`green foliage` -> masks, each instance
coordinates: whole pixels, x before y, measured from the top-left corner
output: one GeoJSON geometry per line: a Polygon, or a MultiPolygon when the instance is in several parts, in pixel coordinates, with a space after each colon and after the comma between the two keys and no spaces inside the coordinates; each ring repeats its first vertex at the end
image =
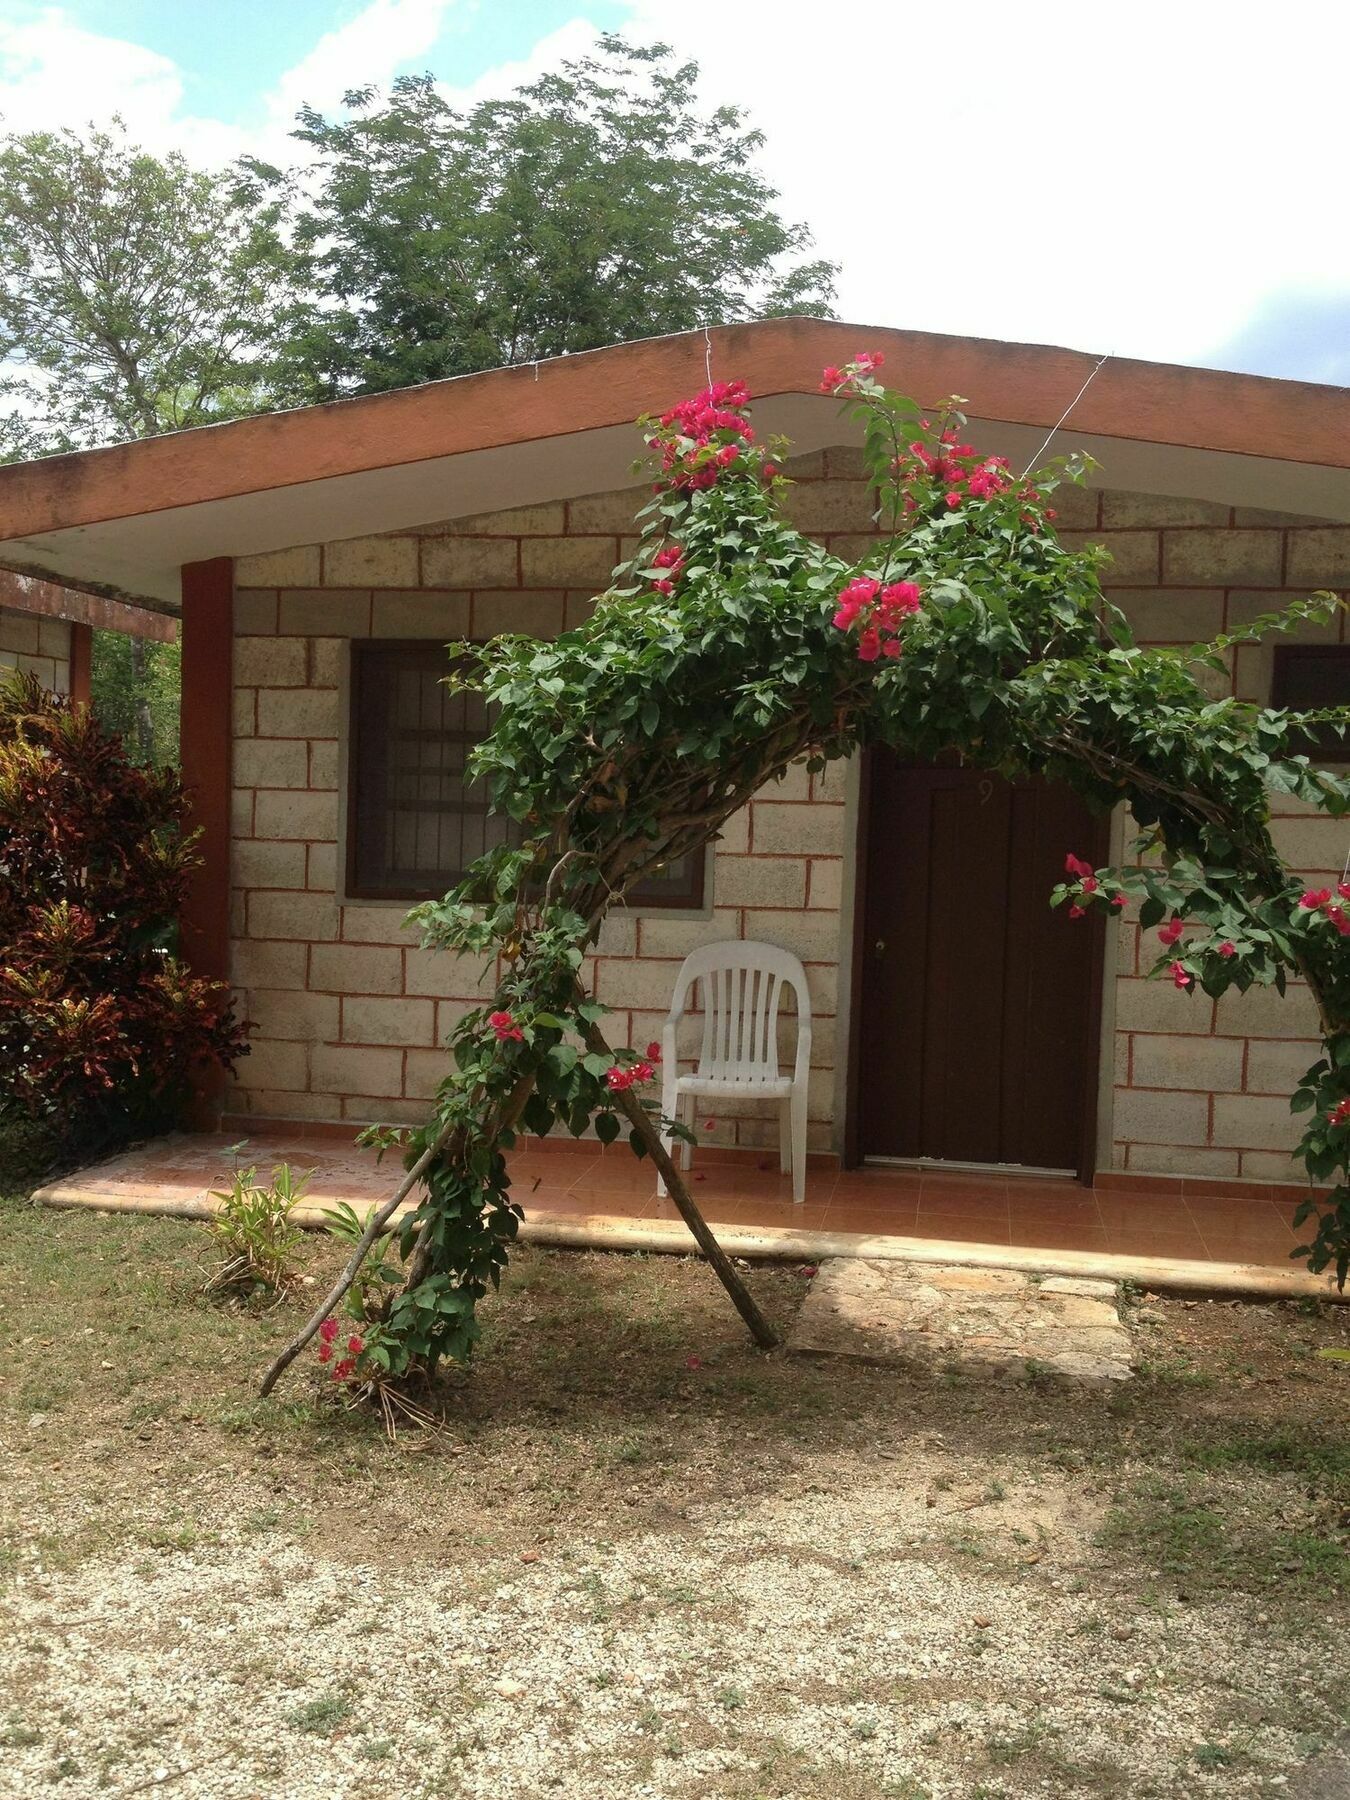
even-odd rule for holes
{"type": "Polygon", "coordinates": [[[296,1177],[288,1164],[274,1166],[270,1183],[259,1183],[256,1166],[234,1172],[229,1190],[212,1192],[221,1205],[209,1229],[213,1244],[223,1257],[206,1283],[205,1291],[253,1298],[261,1292],[279,1296],[292,1292],[300,1278],[291,1261],[304,1235],[291,1221],[292,1212],[306,1191],[309,1175],[296,1177]]]}
{"type": "Polygon", "coordinates": [[[131,759],[144,765],[173,766],[178,763],[181,672],[181,643],[164,643],[133,638],[121,632],[97,630],[93,633],[91,699],[103,728],[120,736],[131,759]]]}
{"type": "Polygon", "coordinates": [[[184,798],[175,773],[136,767],[89,710],[47,695],[33,677],[19,677],[0,689],[0,1018],[0,1126],[24,1123],[48,1140],[51,1157],[84,1155],[176,1122],[195,1070],[228,1065],[243,1047],[224,986],[194,978],[174,956],[177,916],[198,857],[183,824],[184,798]]]}
{"type": "Polygon", "coordinates": [[[318,198],[299,223],[299,243],[308,247],[313,304],[300,314],[295,351],[303,376],[317,396],[378,390],[774,312],[829,312],[833,268],[796,259],[810,242],[804,228],[786,225],[773,208],[774,194],[753,166],[762,141],[735,106],[702,107],[696,91],[697,66],[676,63],[666,47],[638,48],[604,36],[595,52],[516,91],[457,114],[429,76],[400,78],[384,101],[371,87],[345,97],[349,113],[337,122],[304,110],[297,135],[318,154],[318,198]]]}
{"type": "MultiPolygon", "coordinates": [[[[1143,865],[1095,872],[1075,859],[1053,899],[1080,912],[1133,903],[1148,927],[1174,915],[1195,933],[1180,952],[1169,940],[1158,963],[1181,987],[1282,986],[1291,969],[1308,981],[1323,1008],[1329,1051],[1306,1090],[1317,1115],[1303,1150],[1314,1177],[1344,1176],[1350,1125],[1327,1116],[1350,1092],[1350,924],[1326,894],[1311,907],[1270,843],[1269,793],[1291,794],[1337,816],[1350,808],[1350,785],[1288,752],[1297,721],[1234,699],[1212,700],[1196,674],[1233,640],[1184,652],[1139,648],[1100,588],[1101,551],[1067,549],[1053,533],[1053,490],[1082,470],[1058,463],[1028,481],[959,442],[965,421],[953,410],[932,418],[876,382],[871,358],[825,377],[860,423],[868,468],[892,534],[853,568],[787,524],[778,506],[784,481],[744,415],[744,389],[726,383],[648,423],[647,441],[665,476],[641,514],[639,546],[584,625],[546,644],[520,635],[457,648],[458,681],[481,689],[497,721],[473,759],[497,806],[530,828],[527,842],[485,856],[451,896],[415,911],[426,945],[498,960],[493,1003],[460,1022],[429,1125],[406,1138],[408,1162],[439,1145],[419,1201],[400,1229],[403,1286],[366,1299],[387,1370],[399,1375],[467,1355],[477,1335],[475,1304],[498,1279],[519,1223],[501,1155],[521,1129],[619,1136],[615,1092],[649,1079],[635,1050],[608,1051],[578,973],[607,910],[664,861],[698,852],[752,794],[802,756],[815,769],[876,741],[923,759],[949,752],[1009,776],[1042,775],[1067,783],[1100,810],[1127,802],[1142,830],[1143,865]]],[[[1344,1269],[1350,1252],[1350,1189],[1341,1180],[1307,1250],[1312,1266],[1344,1269]]],[[[1336,606],[1325,596],[1266,623],[1277,629],[1336,606]]]]}
{"type": "Polygon", "coordinates": [[[0,454],[28,455],[150,435],[230,417],[280,402],[273,375],[291,262],[281,233],[286,198],[268,195],[245,172],[217,175],[194,169],[176,152],[161,158],[130,144],[119,120],[110,132],[37,131],[8,137],[0,148],[0,356],[10,359],[0,390],[18,403],[0,427],[0,454]]]}

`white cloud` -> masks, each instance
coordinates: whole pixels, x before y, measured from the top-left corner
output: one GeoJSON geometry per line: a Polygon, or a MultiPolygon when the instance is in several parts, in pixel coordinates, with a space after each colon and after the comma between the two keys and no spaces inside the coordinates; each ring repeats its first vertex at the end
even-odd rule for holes
{"type": "Polygon", "coordinates": [[[1343,73],[1350,48],[1350,11],[1341,0],[1231,0],[1224,6],[1174,0],[1021,6],[973,0],[956,9],[921,0],[832,0],[828,7],[704,0],[630,0],[632,37],[666,39],[702,64],[704,95],[745,105],[768,138],[763,160],[789,215],[812,223],[821,250],[842,263],[840,312],[862,322],[1070,345],[1147,357],[1195,360],[1234,334],[1272,291],[1307,286],[1350,291],[1350,231],[1345,230],[1343,73]]]}
{"type": "MultiPolygon", "coordinates": [[[[968,0],[960,10],[917,0],[627,0],[632,38],[666,40],[703,66],[703,100],[742,104],[768,138],[762,160],[789,217],[811,223],[820,251],[841,263],[840,312],[860,322],[1071,345],[1157,359],[1204,360],[1288,294],[1350,294],[1350,231],[1345,230],[1341,77],[1350,49],[1350,9],[1343,0],[1231,0],[1224,6],[1172,0],[1014,7],[1001,0],[968,0]]],[[[288,134],[298,104],[335,109],[344,91],[431,56],[458,0],[375,0],[325,37],[267,93],[256,130],[185,115],[181,71],[153,50],[81,29],[60,6],[17,8],[8,0],[0,29],[0,114],[10,130],[123,114],[140,141],[217,164],[246,149],[282,161],[299,155],[288,134]]],[[[461,105],[507,91],[591,47],[596,31],[577,0],[578,17],[539,41],[525,59],[496,67],[446,97],[461,105]]]]}
{"type": "Polygon", "coordinates": [[[274,127],[288,132],[301,105],[332,109],[337,106],[344,91],[369,84],[386,85],[406,62],[424,55],[435,45],[455,0],[372,0],[345,24],[324,35],[299,63],[286,72],[267,96],[267,108],[274,127]]]}
{"type": "Polygon", "coordinates": [[[171,117],[181,105],[184,84],[174,62],[142,46],[90,32],[73,23],[60,8],[45,8],[0,21],[0,120],[6,130],[24,131],[105,118],[120,108],[135,118],[157,123],[171,117]]]}

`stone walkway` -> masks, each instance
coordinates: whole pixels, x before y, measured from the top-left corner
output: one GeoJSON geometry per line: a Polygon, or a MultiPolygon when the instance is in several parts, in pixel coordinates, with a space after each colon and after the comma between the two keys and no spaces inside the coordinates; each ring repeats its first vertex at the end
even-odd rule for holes
{"type": "Polygon", "coordinates": [[[1114,1283],[1075,1277],[1037,1277],[1010,1270],[834,1258],[821,1265],[788,1343],[791,1350],[1023,1377],[1040,1372],[1077,1382],[1097,1384],[1126,1380],[1131,1375],[1131,1342],[1118,1316],[1114,1283]]]}

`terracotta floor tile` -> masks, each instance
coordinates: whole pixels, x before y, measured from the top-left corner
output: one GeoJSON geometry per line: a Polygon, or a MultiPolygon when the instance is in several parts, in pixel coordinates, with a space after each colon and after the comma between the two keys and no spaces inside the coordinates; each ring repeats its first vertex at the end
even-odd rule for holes
{"type": "Polygon", "coordinates": [[[570,1186],[584,1171],[602,1166],[600,1158],[595,1154],[585,1157],[570,1155],[557,1155],[546,1151],[530,1150],[514,1150],[507,1153],[506,1162],[512,1172],[522,1171],[542,1175],[554,1185],[570,1186]]]}
{"type": "Polygon", "coordinates": [[[719,1217],[724,1217],[727,1223],[750,1227],[764,1226],[790,1230],[818,1231],[827,1229],[828,1208],[805,1202],[799,1206],[790,1201],[736,1199],[726,1203],[725,1208],[719,1210],[719,1217]]]}
{"type": "MultiPolygon", "coordinates": [[[[608,1167],[602,1164],[588,1165],[566,1184],[574,1189],[582,1187],[599,1191],[625,1192],[638,1190],[655,1192],[657,1178],[654,1166],[646,1160],[631,1159],[627,1165],[615,1164],[608,1167]]],[[[567,1181],[566,1170],[560,1179],[567,1181]]]]}
{"type": "Polygon", "coordinates": [[[911,1232],[904,1234],[936,1240],[948,1239],[955,1242],[986,1243],[997,1247],[1011,1245],[1011,1236],[1007,1222],[990,1217],[982,1217],[952,1213],[945,1215],[931,1213],[925,1214],[921,1209],[911,1232]]]}
{"type": "Polygon", "coordinates": [[[1110,1243],[1103,1227],[1084,1219],[1069,1220],[1042,1218],[1028,1218],[1014,1221],[1011,1228],[1012,1245],[1033,1249],[1066,1250],[1105,1254],[1110,1243]]]}
{"type": "MultiPolygon", "coordinates": [[[[706,1185],[723,1195],[747,1198],[765,1197],[792,1200],[792,1179],[774,1169],[766,1172],[729,1165],[698,1168],[697,1163],[693,1171],[685,1171],[686,1177],[697,1172],[707,1176],[706,1185]]],[[[806,1190],[808,1200],[814,1198],[822,1205],[828,1199],[832,1183],[808,1176],[806,1190]]]]}
{"type": "Polygon", "coordinates": [[[872,1207],[832,1201],[827,1211],[827,1231],[851,1234],[911,1236],[915,1234],[918,1218],[917,1203],[900,1202],[892,1205],[872,1207]]]}
{"type": "Polygon", "coordinates": [[[1215,1259],[1211,1257],[1198,1231],[1164,1231],[1151,1225],[1113,1227],[1108,1224],[1106,1231],[1109,1252],[1113,1254],[1171,1259],[1210,1261],[1215,1259]]]}
{"type": "Polygon", "coordinates": [[[1074,1194],[1031,1196],[1009,1193],[1008,1204],[1010,1216],[1014,1221],[1020,1218],[1038,1218],[1088,1221],[1099,1224],[1101,1216],[1095,1195],[1080,1191],[1074,1194]]]}
{"type": "Polygon", "coordinates": [[[637,1218],[642,1216],[644,1198],[609,1190],[601,1191],[586,1191],[571,1190],[564,1192],[554,1191],[544,1200],[531,1204],[528,1199],[522,1202],[527,1217],[549,1217],[570,1218],[603,1216],[637,1218]]]}
{"type": "Polygon", "coordinates": [[[1209,1245],[1249,1245],[1255,1249],[1264,1247],[1277,1254],[1292,1249],[1296,1241],[1296,1235],[1286,1222],[1278,1220],[1265,1223],[1231,1223],[1218,1220],[1199,1225],[1199,1233],[1209,1245]]]}
{"type": "Polygon", "coordinates": [[[992,1195],[1006,1197],[1007,1179],[1001,1175],[988,1175],[928,1168],[923,1171],[923,1184],[925,1188],[941,1189],[955,1193],[966,1193],[992,1195]]]}
{"type": "Polygon", "coordinates": [[[1008,1177],[1005,1184],[1009,1201],[1019,1198],[1030,1200],[1042,1198],[1074,1200],[1095,1200],[1095,1192],[1091,1187],[1071,1178],[1008,1177]]]}
{"type": "Polygon", "coordinates": [[[1097,1196],[1100,1219],[1109,1232],[1117,1229],[1133,1231],[1152,1229],[1162,1233],[1194,1233],[1196,1229],[1185,1202],[1179,1197],[1174,1201],[1161,1201],[1142,1195],[1137,1197],[1101,1193],[1097,1196]]]}
{"type": "Polygon", "coordinates": [[[935,1191],[925,1184],[919,1196],[918,1208],[920,1217],[959,1217],[975,1219],[990,1218],[1007,1223],[1010,1217],[1009,1204],[1003,1196],[984,1194],[941,1188],[935,1191]]]}

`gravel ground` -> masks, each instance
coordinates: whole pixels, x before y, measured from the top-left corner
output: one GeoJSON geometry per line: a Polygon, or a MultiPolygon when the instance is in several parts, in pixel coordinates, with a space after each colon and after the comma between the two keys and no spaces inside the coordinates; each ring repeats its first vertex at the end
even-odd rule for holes
{"type": "MultiPolygon", "coordinates": [[[[251,1384],[289,1320],[232,1313],[200,1301],[199,1238],[183,1227],[11,1214],[0,1245],[0,1794],[78,1799],[163,1792],[180,1800],[525,1800],[994,1800],[1006,1796],[1295,1796],[1300,1767],[1345,1724],[1346,1369],[1320,1353],[1350,1343],[1350,1313],[1161,1302],[1128,1313],[1143,1373],[1106,1396],[755,1354],[702,1265],[670,1259],[522,1254],[494,1308],[473,1378],[447,1396],[447,1431],[385,1443],[373,1423],[335,1408],[307,1367],[280,1404],[252,1402],[251,1384]]],[[[783,1325],[806,1289],[800,1271],[756,1271],[760,1299],[783,1325]]]]}
{"type": "Polygon", "coordinates": [[[29,1795],[54,1782],[68,1798],[157,1790],[197,1797],[523,1796],[878,1795],[949,1797],[1002,1793],[1253,1794],[1277,1792],[1308,1746],[1284,1720],[1318,1721],[1311,1697],[1339,1631],[1333,1614],[1296,1644],[1274,1639],[1255,1603],[1145,1605],[1081,1554],[1095,1519],[1077,1483],[1043,1478],[992,1502],[940,1488],[948,1458],[935,1446],[920,1466],[832,1461],[798,1491],[746,1504],[707,1498],[674,1514],[666,1527],[605,1538],[559,1532],[540,1548],[455,1563],[451,1467],[442,1519],[413,1519],[377,1561],[354,1559],[269,1522],[262,1489],[256,1529],[205,1548],[164,1548],[84,1561],[68,1572],[26,1571],[9,1594],[9,1742],[0,1791],[29,1795]],[[429,1574],[417,1562],[429,1539],[437,1546],[429,1574]]]}

